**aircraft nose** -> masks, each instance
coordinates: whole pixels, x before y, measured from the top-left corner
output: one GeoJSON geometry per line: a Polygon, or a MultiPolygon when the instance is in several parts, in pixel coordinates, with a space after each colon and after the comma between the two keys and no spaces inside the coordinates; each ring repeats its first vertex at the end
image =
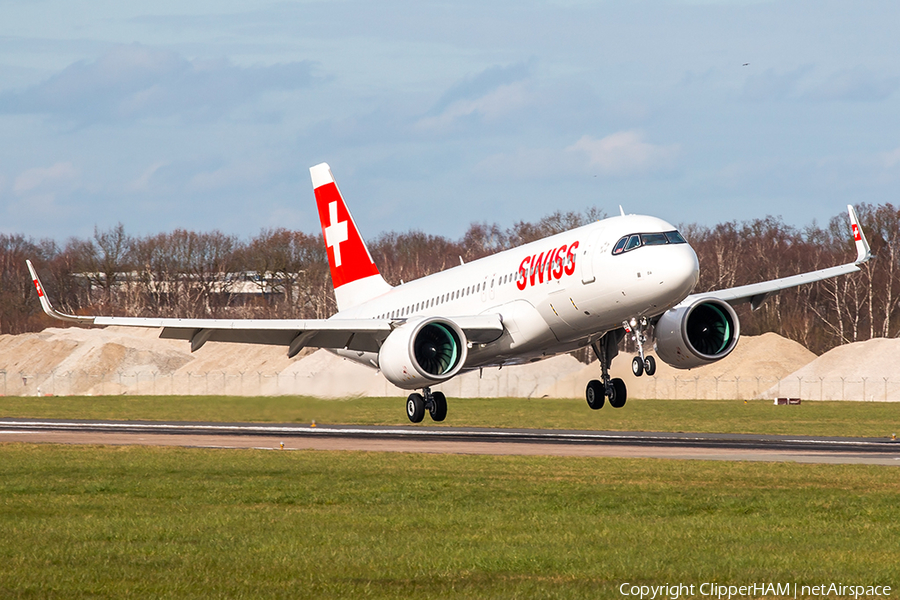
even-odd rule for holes
{"type": "Polygon", "coordinates": [[[680,244],[667,247],[671,252],[667,255],[666,285],[680,300],[690,294],[699,281],[699,263],[696,253],[689,244],[680,244]]]}

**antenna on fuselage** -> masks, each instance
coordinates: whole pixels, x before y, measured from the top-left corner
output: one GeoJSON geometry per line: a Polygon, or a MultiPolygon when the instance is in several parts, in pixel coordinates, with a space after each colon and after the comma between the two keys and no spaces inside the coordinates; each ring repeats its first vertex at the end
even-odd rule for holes
{"type": "Polygon", "coordinates": [[[625,213],[623,208],[622,205],[619,205],[620,213],[621,216],[625,216],[625,213]]]}

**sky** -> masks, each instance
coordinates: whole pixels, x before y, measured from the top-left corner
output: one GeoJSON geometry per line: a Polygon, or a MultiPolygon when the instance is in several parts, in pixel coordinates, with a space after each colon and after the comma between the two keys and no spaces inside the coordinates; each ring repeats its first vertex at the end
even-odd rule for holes
{"type": "Polygon", "coordinates": [[[146,235],[177,229],[218,230],[248,239],[267,227],[319,231],[308,167],[327,161],[364,236],[414,230],[457,239],[476,220],[509,226],[561,211],[602,210],[656,215],[673,223],[713,224],[776,216],[797,227],[826,222],[850,203],[897,203],[900,190],[900,4],[894,0],[736,1],[695,0],[427,2],[404,0],[253,1],[0,0],[0,232],[64,241],[123,223],[127,234],[146,235]]]}

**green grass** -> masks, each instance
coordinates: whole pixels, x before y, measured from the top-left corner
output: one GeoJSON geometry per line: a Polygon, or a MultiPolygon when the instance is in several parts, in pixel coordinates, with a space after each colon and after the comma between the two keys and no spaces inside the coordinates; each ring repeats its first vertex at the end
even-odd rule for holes
{"type": "MultiPolygon", "coordinates": [[[[461,399],[451,398],[447,420],[442,425],[455,426],[615,430],[622,431],[672,431],[882,437],[900,433],[900,403],[807,402],[799,406],[774,406],[768,401],[704,400],[631,400],[623,410],[606,407],[599,411],[591,411],[584,401],[564,399],[461,399]]],[[[283,422],[410,425],[405,415],[404,398],[359,398],[343,400],[325,400],[306,397],[167,396],[101,396],[97,397],[0,397],[0,416],[37,418],[283,422]]],[[[435,425],[427,416],[422,425],[435,425]]]]}
{"type": "Polygon", "coordinates": [[[624,582],[651,584],[717,582],[737,585],[760,582],[887,584],[900,587],[900,481],[894,468],[853,465],[810,465],[544,457],[516,457],[64,446],[12,444],[0,446],[0,598],[439,598],[621,598],[616,588],[624,582]]]}

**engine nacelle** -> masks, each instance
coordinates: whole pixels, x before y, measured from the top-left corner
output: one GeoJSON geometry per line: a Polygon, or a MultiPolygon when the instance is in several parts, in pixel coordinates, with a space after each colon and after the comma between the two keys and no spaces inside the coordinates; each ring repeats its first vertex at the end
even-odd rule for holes
{"type": "Polygon", "coordinates": [[[727,303],[717,299],[710,298],[699,300],[691,305],[669,310],[661,316],[655,327],[656,337],[656,352],[663,361],[676,368],[688,369],[712,363],[726,357],[735,347],[739,338],[739,320],[733,308],[727,303]]]}
{"type": "Polygon", "coordinates": [[[387,380],[398,387],[411,390],[429,386],[451,378],[461,370],[467,357],[467,341],[464,333],[456,323],[446,319],[432,317],[416,321],[407,322],[390,333],[382,345],[378,355],[379,367],[387,380]]]}

